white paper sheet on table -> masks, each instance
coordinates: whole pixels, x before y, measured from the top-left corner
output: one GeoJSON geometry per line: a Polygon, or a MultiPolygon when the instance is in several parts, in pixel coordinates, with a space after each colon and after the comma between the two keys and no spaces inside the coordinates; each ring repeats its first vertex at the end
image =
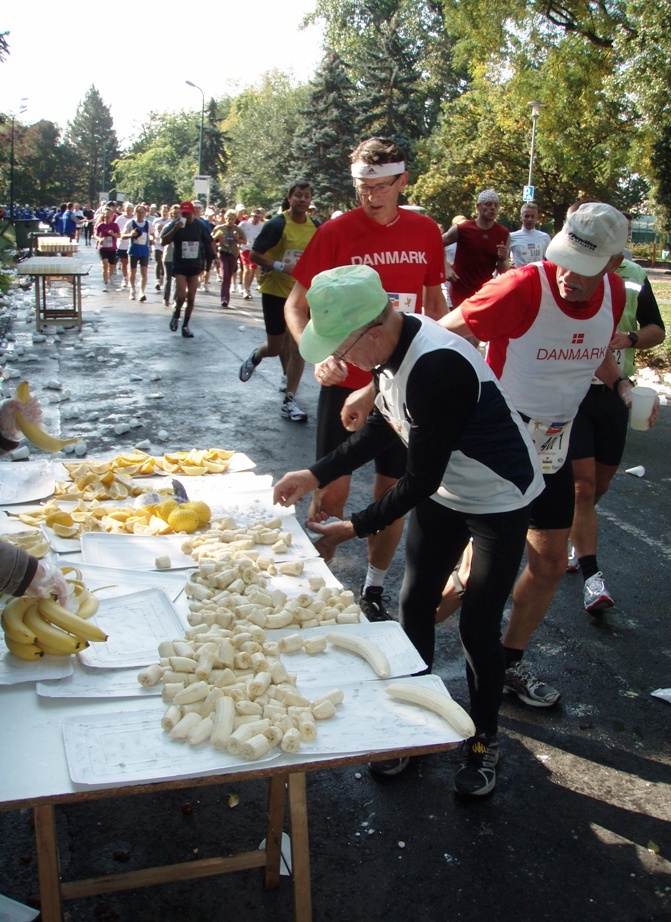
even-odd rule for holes
{"type": "Polygon", "coordinates": [[[51,462],[47,460],[14,462],[6,461],[0,462],[0,505],[7,505],[33,502],[51,495],[54,491],[55,481],[51,462]]]}
{"type": "MultiPolygon", "coordinates": [[[[281,750],[273,749],[265,759],[250,763],[240,758],[215,750],[208,742],[195,747],[173,741],[159,726],[165,706],[158,705],[148,710],[119,712],[88,717],[65,718],[62,725],[66,754],[71,778],[77,784],[115,784],[168,779],[252,766],[281,757],[281,750]]],[[[462,738],[438,715],[424,708],[392,700],[383,690],[391,682],[378,681],[352,685],[341,684],[346,698],[333,719],[318,722],[317,740],[302,743],[298,756],[340,755],[457,742],[462,738]]],[[[448,693],[439,677],[431,675],[393,681],[406,681],[448,693]]],[[[334,685],[324,685],[322,691],[328,691],[334,685]]]]}
{"type": "Polygon", "coordinates": [[[128,570],[104,567],[81,563],[75,564],[82,575],[83,581],[88,589],[95,592],[98,599],[107,599],[129,594],[142,589],[154,588],[162,589],[174,602],[183,591],[186,584],[186,573],[182,570],[173,571],[156,569],[150,571],[128,570]]]}
{"type": "MultiPolygon", "coordinates": [[[[313,577],[320,577],[324,579],[325,585],[337,589],[343,589],[342,583],[336,578],[322,558],[316,557],[303,560],[304,567],[299,577],[289,576],[279,573],[271,577],[266,577],[268,587],[272,589],[281,589],[291,598],[303,593],[311,591],[309,587],[309,579],[313,577]]],[[[282,557],[277,558],[281,561],[282,557]]]]}
{"type": "MultiPolygon", "coordinates": [[[[113,784],[172,779],[187,776],[215,773],[227,769],[249,767],[250,763],[223,750],[216,750],[208,743],[195,747],[171,740],[160,724],[165,707],[158,705],[152,709],[98,715],[87,718],[79,717],[65,718],[62,725],[67,761],[72,781],[81,784],[113,784]]],[[[269,762],[280,757],[280,749],[274,749],[264,758],[253,764],[269,762]]]]}
{"type": "Polygon", "coordinates": [[[37,533],[40,529],[29,525],[25,524],[15,517],[7,514],[6,510],[0,510],[0,535],[11,535],[23,533],[37,533]]]}
{"type": "MultiPolygon", "coordinates": [[[[298,633],[306,639],[334,632],[355,634],[374,642],[386,655],[390,666],[390,677],[411,675],[426,669],[426,665],[398,622],[385,620],[385,622],[363,623],[333,627],[319,627],[300,630],[289,628],[267,632],[268,639],[278,639],[289,634],[298,633]]],[[[311,655],[301,651],[281,654],[281,659],[288,671],[297,673],[299,686],[309,698],[313,695],[313,685],[321,686],[326,681],[325,674],[333,675],[336,683],[358,683],[378,679],[371,666],[357,654],[329,644],[325,652],[311,655]]]]}
{"type": "Polygon", "coordinates": [[[171,562],[171,569],[183,569],[196,567],[196,563],[192,558],[181,551],[181,546],[185,539],[185,535],[128,535],[100,533],[82,533],[81,540],[81,550],[85,563],[111,568],[118,568],[126,570],[156,570],[155,561],[158,556],[169,555],[171,562]]]}
{"type": "Polygon", "coordinates": [[[10,653],[4,641],[4,638],[0,632],[0,685],[11,685],[50,679],[58,679],[73,673],[73,656],[56,656],[46,655],[35,661],[26,661],[18,658],[10,653]]]}
{"type": "Polygon", "coordinates": [[[161,695],[162,686],[143,687],[139,683],[137,677],[141,667],[135,667],[128,669],[91,669],[76,661],[72,674],[62,679],[38,682],[36,688],[38,696],[52,698],[113,698],[144,697],[153,698],[161,695]]]}
{"type": "MultiPolygon", "coordinates": [[[[409,678],[341,685],[346,697],[333,718],[317,722],[318,733],[315,740],[302,742],[299,753],[309,755],[333,755],[455,742],[464,739],[442,717],[423,707],[391,699],[383,690],[390,684],[408,683],[443,692],[447,697],[451,697],[439,676],[428,675],[409,678]]],[[[312,699],[319,697],[319,689],[310,689],[308,696],[312,699]]],[[[320,689],[324,693],[330,690],[331,686],[320,689]]]]}
{"type": "MultiPolygon", "coordinates": [[[[231,473],[211,474],[199,476],[189,476],[176,474],[167,476],[180,482],[184,488],[190,500],[202,500],[211,505],[225,502],[227,494],[234,492],[242,493],[269,490],[272,485],[272,475],[259,475],[249,470],[231,473]]],[[[145,491],[165,489],[169,484],[164,475],[150,475],[139,480],[139,484],[145,491]]]]}
{"type": "Polygon", "coordinates": [[[32,908],[24,904],[20,903],[0,894],[0,922],[31,922],[39,916],[41,910],[32,908]]]}
{"type": "Polygon", "coordinates": [[[96,668],[119,668],[140,667],[156,662],[159,642],[183,637],[187,626],[181,618],[167,595],[159,589],[149,589],[129,595],[102,601],[93,619],[108,635],[108,641],[93,643],[77,655],[85,665],[96,668]]]}

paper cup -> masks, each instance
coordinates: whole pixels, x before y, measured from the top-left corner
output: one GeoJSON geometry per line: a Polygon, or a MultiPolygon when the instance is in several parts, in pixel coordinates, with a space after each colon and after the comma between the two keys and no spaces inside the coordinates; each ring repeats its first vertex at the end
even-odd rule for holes
{"type": "Polygon", "coordinates": [[[645,473],[645,469],[643,465],[639,465],[626,470],[626,473],[638,477],[643,477],[645,473]]]}
{"type": "Polygon", "coordinates": [[[649,429],[649,418],[653,409],[657,392],[652,388],[640,386],[636,386],[631,389],[632,404],[631,410],[630,421],[631,428],[642,431],[649,429]]]}

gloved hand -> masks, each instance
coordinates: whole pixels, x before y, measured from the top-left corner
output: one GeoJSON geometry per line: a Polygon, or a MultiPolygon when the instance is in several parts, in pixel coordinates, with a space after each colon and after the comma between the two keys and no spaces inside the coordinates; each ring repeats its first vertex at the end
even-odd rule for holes
{"type": "Polygon", "coordinates": [[[73,613],[77,613],[78,605],[73,587],[67,582],[61,570],[50,562],[44,560],[40,560],[35,574],[25,594],[32,597],[41,598],[56,597],[58,602],[73,613]]]}
{"type": "Polygon", "coordinates": [[[25,404],[16,398],[11,398],[4,401],[0,407],[0,433],[6,438],[12,441],[20,441],[23,436],[16,422],[16,413],[20,412],[31,422],[38,424],[43,423],[43,414],[39,399],[32,394],[25,404]]]}

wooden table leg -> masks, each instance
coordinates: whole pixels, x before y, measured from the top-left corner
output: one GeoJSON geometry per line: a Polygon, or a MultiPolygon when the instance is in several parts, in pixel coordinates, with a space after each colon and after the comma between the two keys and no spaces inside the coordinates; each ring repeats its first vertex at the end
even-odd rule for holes
{"type": "Polygon", "coordinates": [[[311,922],[312,916],[310,869],[305,772],[290,773],[288,779],[289,809],[291,837],[294,901],[294,914],[295,922],[311,922]]]}
{"type": "Polygon", "coordinates": [[[45,922],[61,922],[62,916],[62,906],[56,824],[54,807],[50,805],[34,807],[34,818],[36,842],[40,899],[41,919],[45,922]]]}
{"type": "Polygon", "coordinates": [[[285,811],[287,775],[272,776],[269,781],[268,818],[266,833],[266,860],[264,880],[265,889],[269,890],[278,888],[280,884],[281,850],[281,845],[285,811]]]}

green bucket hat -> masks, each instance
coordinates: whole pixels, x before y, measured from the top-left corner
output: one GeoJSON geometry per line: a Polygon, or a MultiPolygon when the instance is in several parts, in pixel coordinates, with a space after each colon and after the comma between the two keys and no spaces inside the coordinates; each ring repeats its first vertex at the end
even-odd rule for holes
{"type": "Polygon", "coordinates": [[[321,362],[342,344],[351,334],[379,316],[388,302],[388,296],[382,286],[378,273],[370,267],[361,265],[349,265],[326,270],[315,276],[306,296],[310,307],[311,319],[303,331],[299,345],[299,352],[305,360],[314,363],[321,362]]]}

